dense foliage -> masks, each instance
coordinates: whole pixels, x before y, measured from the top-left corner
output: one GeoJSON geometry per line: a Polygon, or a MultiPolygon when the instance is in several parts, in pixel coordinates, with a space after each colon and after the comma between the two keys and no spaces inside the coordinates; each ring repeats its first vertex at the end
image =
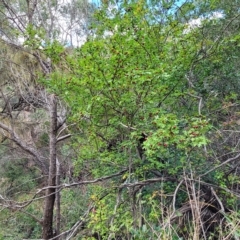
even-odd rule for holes
{"type": "MultiPolygon", "coordinates": [[[[44,31],[40,32],[37,46],[35,36],[39,32],[31,25],[27,25],[26,32],[29,36],[24,45],[38,52],[38,58],[51,59],[51,71],[37,72],[38,84],[57,96],[58,100],[59,117],[64,112],[67,122],[59,126],[57,136],[64,132],[69,139],[58,144],[56,162],[60,161],[61,171],[55,174],[61,178],[54,186],[56,197],[59,201],[57,193],[61,194],[61,213],[59,239],[236,239],[240,236],[239,225],[239,128],[239,55],[240,45],[239,24],[240,18],[238,1],[231,2],[210,0],[206,1],[161,1],[103,1],[94,12],[88,27],[91,30],[85,43],[81,46],[68,49],[59,41],[46,41],[44,47],[40,44],[44,38],[44,31]]],[[[43,188],[47,183],[38,179],[40,173],[34,164],[24,167],[28,160],[19,156],[18,164],[4,161],[1,165],[4,169],[2,173],[3,178],[4,194],[18,203],[27,202],[36,187],[43,188]]],[[[16,227],[11,221],[3,221],[6,216],[13,219],[9,210],[14,211],[2,198],[2,205],[4,209],[0,218],[5,226],[13,227],[15,232],[23,230],[28,238],[41,237],[40,218],[42,214],[41,197],[36,201],[31,201],[14,216],[15,221],[25,222],[16,227]],[[31,217],[35,219],[34,223],[30,221],[31,217]]],[[[35,141],[44,156],[50,154],[46,148],[51,141],[43,127],[43,132],[35,141]]],[[[0,151],[0,155],[8,155],[4,141],[0,151]]],[[[53,224],[57,225],[59,216],[57,212],[60,208],[56,208],[56,218],[53,224]]],[[[40,124],[48,128],[50,120],[40,124]]],[[[9,234],[7,230],[2,230],[2,234],[9,234]]],[[[38,191],[34,198],[42,193],[38,191]]]]}

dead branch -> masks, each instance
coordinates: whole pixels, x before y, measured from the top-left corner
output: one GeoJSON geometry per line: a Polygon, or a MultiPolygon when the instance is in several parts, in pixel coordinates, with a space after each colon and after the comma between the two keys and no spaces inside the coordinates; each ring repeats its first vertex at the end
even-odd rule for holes
{"type": "Polygon", "coordinates": [[[57,139],[57,143],[71,137],[72,135],[73,134],[68,134],[63,136],[62,136],[57,139]]]}
{"type": "Polygon", "coordinates": [[[188,95],[197,99],[199,99],[198,110],[199,115],[201,115],[201,110],[203,106],[202,103],[202,97],[197,96],[190,93],[188,93],[188,95]]]}
{"type": "Polygon", "coordinates": [[[213,188],[214,187],[211,187],[211,191],[215,197],[221,208],[221,212],[224,213],[225,211],[222,203],[220,199],[217,195],[213,188]]]}
{"type": "Polygon", "coordinates": [[[165,226],[162,228],[165,228],[167,224],[170,224],[171,220],[175,215],[176,211],[176,206],[175,208],[176,202],[177,193],[179,189],[183,182],[183,180],[181,180],[179,184],[177,186],[175,190],[173,195],[173,199],[172,203],[173,209],[172,214],[171,214],[166,222],[165,226]]]}

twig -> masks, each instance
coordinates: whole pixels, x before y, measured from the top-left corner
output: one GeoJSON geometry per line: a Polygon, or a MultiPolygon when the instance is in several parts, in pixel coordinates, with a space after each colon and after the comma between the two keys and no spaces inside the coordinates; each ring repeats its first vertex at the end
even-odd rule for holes
{"type": "Polygon", "coordinates": [[[188,95],[193,97],[199,99],[198,110],[199,115],[201,115],[202,101],[202,97],[201,97],[188,93],[188,95]]]}
{"type": "Polygon", "coordinates": [[[177,193],[179,189],[183,182],[183,180],[181,180],[179,184],[177,186],[174,192],[173,196],[173,200],[172,204],[173,208],[173,211],[170,217],[171,220],[171,217],[175,214],[176,208],[175,209],[176,199],[177,193]]]}
{"type": "MultiPolygon", "coordinates": [[[[59,132],[57,136],[58,139],[60,135],[63,131],[71,126],[76,125],[75,123],[68,125],[63,127],[59,132]]],[[[58,127],[59,129],[59,126],[58,127]]],[[[60,125],[60,127],[61,127],[61,126],[60,125]]]]}
{"type": "Polygon", "coordinates": [[[181,180],[179,184],[177,186],[174,192],[173,197],[173,201],[172,203],[173,209],[172,213],[169,217],[166,223],[163,227],[163,230],[166,226],[166,225],[170,224],[171,219],[172,219],[175,214],[176,210],[175,203],[176,205],[176,199],[177,193],[179,189],[183,182],[183,180],[181,180]]]}
{"type": "Polygon", "coordinates": [[[136,130],[136,128],[129,126],[126,125],[120,122],[120,126],[121,125],[126,128],[133,130],[136,130]]]}
{"type": "Polygon", "coordinates": [[[57,139],[57,143],[66,139],[72,136],[72,134],[69,134],[62,136],[58,138],[57,139]]]}
{"type": "Polygon", "coordinates": [[[225,211],[223,205],[221,201],[214,190],[212,186],[211,189],[211,190],[213,194],[217,200],[221,208],[221,212],[224,213],[225,211]]]}

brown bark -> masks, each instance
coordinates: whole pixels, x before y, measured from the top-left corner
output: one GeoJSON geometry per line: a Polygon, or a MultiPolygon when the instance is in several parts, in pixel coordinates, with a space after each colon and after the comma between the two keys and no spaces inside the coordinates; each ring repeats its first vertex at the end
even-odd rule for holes
{"type": "Polygon", "coordinates": [[[51,94],[49,103],[50,105],[50,115],[51,119],[50,128],[50,141],[49,146],[50,148],[49,165],[48,185],[49,187],[46,191],[46,195],[43,220],[42,238],[45,239],[49,239],[53,237],[53,223],[54,205],[56,193],[56,161],[57,157],[56,159],[57,128],[57,109],[56,96],[51,94]]]}
{"type": "MultiPolygon", "coordinates": [[[[61,210],[60,206],[61,208],[60,199],[60,188],[56,188],[56,218],[56,233],[57,237],[60,233],[61,216],[61,210]]],[[[56,161],[56,166],[57,164],[56,169],[57,167],[56,172],[56,186],[60,186],[60,163],[57,158],[56,161]]],[[[56,238],[56,240],[57,240],[60,238],[56,238]]]]}

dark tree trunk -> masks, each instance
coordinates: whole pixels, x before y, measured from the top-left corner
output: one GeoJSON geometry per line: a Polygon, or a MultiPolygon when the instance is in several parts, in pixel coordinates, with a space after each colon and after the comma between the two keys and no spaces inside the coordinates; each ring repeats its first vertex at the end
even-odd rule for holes
{"type": "Polygon", "coordinates": [[[49,165],[48,186],[49,187],[46,191],[45,207],[44,208],[43,223],[42,238],[45,239],[49,239],[53,237],[53,219],[54,207],[55,197],[56,187],[55,189],[56,183],[56,147],[57,139],[56,141],[57,129],[57,107],[56,96],[51,94],[49,103],[50,105],[50,114],[51,120],[50,127],[50,142],[49,146],[50,148],[49,165]],[[53,188],[50,187],[53,186],[53,188]]]}
{"type": "MultiPolygon", "coordinates": [[[[59,188],[56,188],[56,217],[56,235],[58,236],[60,233],[61,215],[60,202],[60,193],[59,188]]],[[[56,173],[57,173],[56,176],[56,185],[59,186],[60,184],[60,163],[57,158],[56,160],[57,164],[56,168],[57,166],[56,173]]],[[[58,238],[56,238],[56,240],[60,239],[58,238]]]]}

